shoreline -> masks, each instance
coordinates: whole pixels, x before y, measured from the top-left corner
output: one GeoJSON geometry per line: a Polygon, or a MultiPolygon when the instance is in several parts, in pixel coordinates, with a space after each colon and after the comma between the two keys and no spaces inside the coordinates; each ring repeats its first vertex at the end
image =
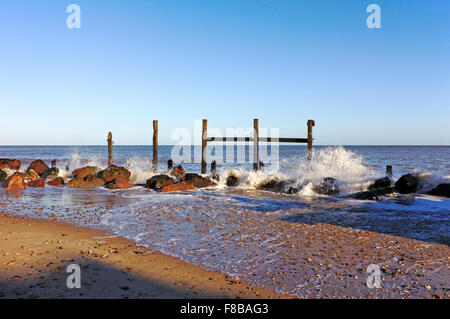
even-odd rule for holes
{"type": "Polygon", "coordinates": [[[42,299],[53,298],[164,298],[173,299],[196,298],[243,299],[266,298],[294,298],[259,287],[250,286],[244,281],[232,279],[227,275],[185,262],[177,258],[139,246],[129,240],[113,235],[109,232],[53,221],[48,221],[0,214],[0,299],[21,298],[42,299]],[[67,277],[72,274],[65,272],[69,264],[79,264],[81,271],[81,289],[68,289],[66,283],[67,277]]]}

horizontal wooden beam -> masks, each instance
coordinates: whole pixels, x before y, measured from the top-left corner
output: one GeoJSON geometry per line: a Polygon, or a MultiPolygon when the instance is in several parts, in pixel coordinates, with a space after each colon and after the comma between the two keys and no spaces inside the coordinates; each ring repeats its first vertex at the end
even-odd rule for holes
{"type": "MultiPolygon", "coordinates": [[[[262,142],[277,143],[275,142],[284,143],[308,143],[308,139],[306,138],[274,138],[260,137],[258,142],[262,142]]],[[[209,142],[248,142],[253,141],[253,137],[208,137],[207,140],[209,142]]]]}

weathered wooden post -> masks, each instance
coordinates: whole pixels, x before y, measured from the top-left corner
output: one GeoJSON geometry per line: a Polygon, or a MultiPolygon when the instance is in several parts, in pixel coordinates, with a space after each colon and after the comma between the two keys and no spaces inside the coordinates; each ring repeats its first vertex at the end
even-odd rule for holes
{"type": "Polygon", "coordinates": [[[169,159],[167,165],[168,163],[168,171],[170,171],[173,167],[173,160],[171,159],[169,159]]]}
{"type": "Polygon", "coordinates": [[[217,164],[215,159],[211,164],[211,173],[213,176],[216,175],[216,170],[217,164]]]}
{"type": "Polygon", "coordinates": [[[154,119],[153,124],[153,166],[153,172],[157,172],[158,166],[158,121],[154,119]]]}
{"type": "Polygon", "coordinates": [[[253,168],[255,171],[258,170],[259,156],[259,121],[258,119],[254,119],[254,136],[253,140],[254,148],[254,155],[253,168]]]}
{"type": "Polygon", "coordinates": [[[206,165],[207,167],[206,158],[207,139],[207,120],[205,119],[203,119],[202,128],[202,158],[201,169],[201,173],[204,174],[206,173],[206,165]]]}
{"type": "Polygon", "coordinates": [[[55,159],[51,161],[51,168],[56,168],[56,166],[57,160],[55,159]]]}
{"type": "Polygon", "coordinates": [[[316,125],[315,124],[314,120],[309,120],[307,121],[308,131],[308,136],[307,138],[308,142],[307,146],[308,152],[307,159],[310,160],[311,160],[312,156],[312,146],[313,140],[312,131],[312,127],[316,125]]]}
{"type": "Polygon", "coordinates": [[[112,133],[110,132],[109,131],[107,140],[108,144],[108,166],[111,166],[113,163],[113,148],[112,133]]]}
{"type": "Polygon", "coordinates": [[[386,176],[387,176],[391,178],[392,178],[393,174],[392,167],[391,165],[387,165],[386,168],[386,176]]]}

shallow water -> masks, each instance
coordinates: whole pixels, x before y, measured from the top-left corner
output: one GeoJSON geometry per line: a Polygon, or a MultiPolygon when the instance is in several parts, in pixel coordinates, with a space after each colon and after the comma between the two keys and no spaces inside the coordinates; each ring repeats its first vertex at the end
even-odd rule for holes
{"type": "MultiPolygon", "coordinates": [[[[295,247],[304,245],[299,230],[302,224],[329,224],[450,245],[450,227],[449,222],[450,200],[422,194],[387,197],[378,202],[353,200],[340,197],[317,196],[308,185],[299,194],[289,195],[258,191],[254,189],[258,183],[272,176],[268,173],[254,173],[243,165],[227,165],[219,168],[219,173],[224,178],[232,168],[245,181],[236,189],[224,188],[223,183],[216,188],[188,192],[166,193],[149,192],[140,186],[127,190],[112,191],[102,188],[75,189],[47,187],[43,189],[29,188],[22,192],[0,191],[0,209],[10,214],[44,218],[55,217],[59,220],[110,230],[139,244],[183,259],[189,262],[224,272],[252,283],[273,288],[280,292],[295,293],[302,265],[285,261],[295,260],[297,252],[295,247]],[[274,282],[263,274],[283,270],[283,275],[274,282]]],[[[369,180],[383,175],[385,164],[394,164],[394,173],[397,177],[406,172],[420,172],[431,173],[424,185],[423,193],[438,182],[447,180],[450,173],[450,147],[370,147],[322,148],[315,155],[311,165],[304,161],[304,148],[280,148],[280,172],[274,174],[280,178],[293,179],[295,183],[314,183],[327,176],[333,176],[342,182],[343,189],[348,193],[363,189],[369,180]]],[[[34,158],[52,159],[58,154],[59,166],[63,169],[66,162],[75,168],[89,162],[104,166],[104,162],[97,159],[103,157],[104,148],[99,147],[79,148],[76,153],[71,153],[74,148],[51,148],[43,150],[38,148],[1,147],[0,157],[11,157],[30,160],[34,158]]],[[[137,155],[139,147],[117,147],[117,161],[130,168],[135,175],[150,176],[151,163],[145,152],[151,153],[147,148],[137,155]]],[[[182,166],[198,170],[199,164],[182,166]]]]}

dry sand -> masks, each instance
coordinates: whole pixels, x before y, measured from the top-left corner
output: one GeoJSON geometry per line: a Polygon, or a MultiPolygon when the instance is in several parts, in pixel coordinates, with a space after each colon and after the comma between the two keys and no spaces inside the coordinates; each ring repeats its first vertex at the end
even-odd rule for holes
{"type": "Polygon", "coordinates": [[[265,289],[249,286],[244,282],[235,280],[215,271],[209,271],[167,255],[138,246],[128,240],[111,236],[107,232],[72,226],[56,222],[0,215],[0,298],[234,298],[287,298],[287,297],[265,289]],[[81,268],[81,289],[68,289],[66,283],[67,278],[70,274],[65,271],[69,264],[78,264],[81,268]]]}

